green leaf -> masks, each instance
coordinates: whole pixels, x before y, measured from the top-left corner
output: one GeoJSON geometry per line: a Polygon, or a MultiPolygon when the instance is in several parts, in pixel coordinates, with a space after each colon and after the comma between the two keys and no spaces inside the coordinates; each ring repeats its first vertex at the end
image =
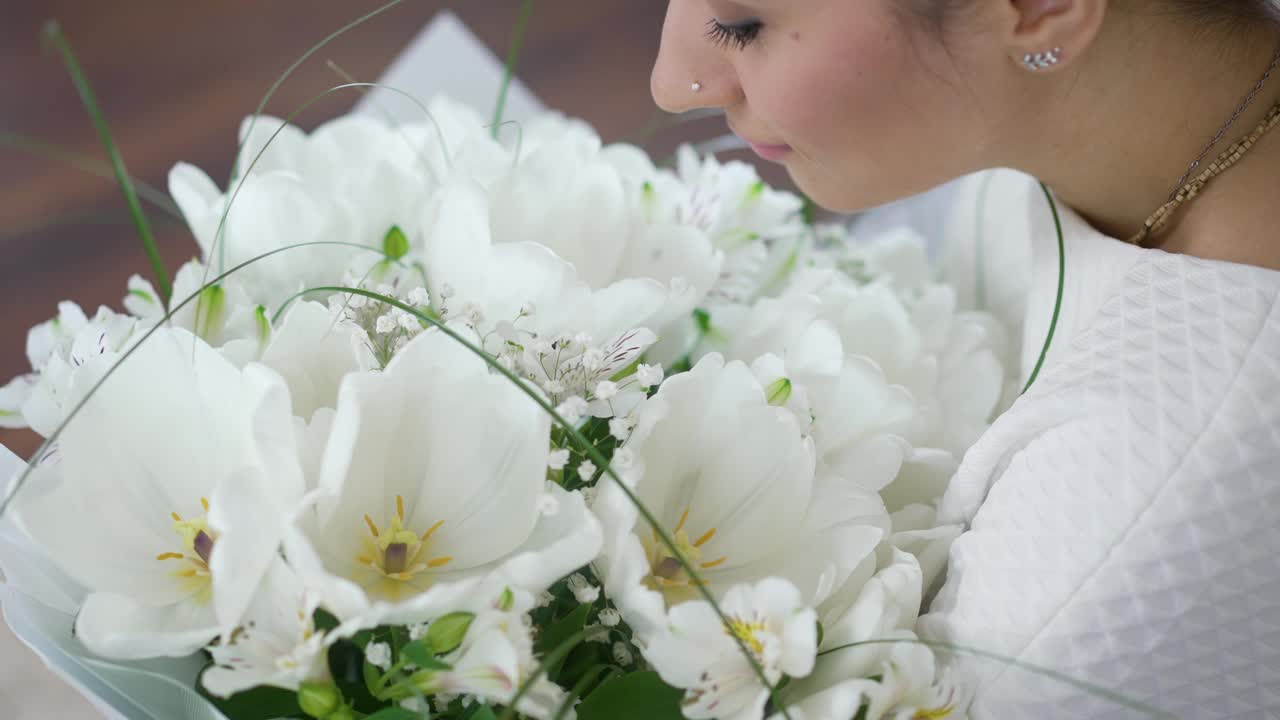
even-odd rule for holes
{"type": "Polygon", "coordinates": [[[577,715],[580,720],[683,720],[681,709],[683,691],[667,686],[655,672],[641,672],[620,676],[606,682],[584,700],[577,708],[577,715]]]}
{"type": "Polygon", "coordinates": [[[421,720],[418,714],[399,707],[390,707],[378,711],[368,716],[365,720],[421,720]]]}
{"type": "Polygon", "coordinates": [[[203,683],[197,683],[202,692],[223,715],[236,720],[273,720],[277,718],[307,718],[299,706],[297,693],[279,688],[261,687],[234,695],[226,700],[203,693],[203,683]]]}
{"type": "Polygon", "coordinates": [[[466,720],[497,720],[497,717],[493,710],[487,704],[475,706],[475,710],[471,715],[467,716],[466,720]]]}
{"type": "MultiPolygon", "coordinates": [[[[581,604],[562,619],[548,627],[542,632],[535,643],[535,651],[540,655],[544,655],[557,649],[576,634],[582,632],[585,627],[592,606],[587,604],[581,604]]],[[[549,678],[555,679],[564,663],[567,653],[557,661],[547,667],[547,674],[549,678]]]]}
{"type": "Polygon", "coordinates": [[[432,651],[429,641],[425,637],[407,644],[401,649],[401,654],[420,669],[425,670],[445,670],[452,669],[450,665],[439,660],[432,651]]]}

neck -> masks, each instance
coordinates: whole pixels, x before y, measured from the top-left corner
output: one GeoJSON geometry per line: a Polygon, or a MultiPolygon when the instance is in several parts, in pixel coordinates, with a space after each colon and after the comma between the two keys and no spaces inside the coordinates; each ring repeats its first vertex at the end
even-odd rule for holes
{"type": "MultiPolygon", "coordinates": [[[[1202,30],[1171,21],[1140,27],[1132,21],[1113,23],[1071,70],[1042,80],[1031,123],[1022,126],[1031,129],[1015,146],[1022,150],[1015,166],[1042,179],[1094,226],[1111,237],[1126,239],[1136,234],[1151,213],[1167,201],[1179,179],[1253,89],[1273,59],[1280,37],[1272,27],[1258,26],[1227,45],[1206,38],[1202,30]],[[1037,136],[1035,129],[1057,128],[1054,137],[1037,136]]],[[[1155,240],[1165,250],[1280,267],[1280,256],[1267,253],[1280,222],[1280,208],[1272,196],[1261,202],[1249,202],[1256,194],[1280,183],[1280,139],[1265,136],[1237,166],[1211,182],[1206,192],[1183,208],[1174,224],[1155,240]],[[1243,228],[1269,232],[1268,238],[1231,232],[1243,228]]],[[[1202,162],[1206,165],[1235,141],[1251,132],[1280,97],[1279,69],[1202,162]]]]}

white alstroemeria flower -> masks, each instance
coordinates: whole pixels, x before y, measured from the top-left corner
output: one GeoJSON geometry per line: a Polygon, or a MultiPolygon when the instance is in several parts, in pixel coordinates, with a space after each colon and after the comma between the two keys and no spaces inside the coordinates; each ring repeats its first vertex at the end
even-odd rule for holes
{"type": "Polygon", "coordinates": [[[364,369],[368,351],[362,345],[368,339],[359,329],[347,322],[341,322],[334,311],[315,302],[299,302],[290,309],[262,355],[262,363],[276,371],[284,378],[290,389],[294,415],[308,421],[320,409],[336,407],[339,387],[346,374],[364,369]]]}
{"type": "MultiPolygon", "coordinates": [[[[66,427],[55,454],[37,468],[13,506],[20,525],[66,572],[91,591],[76,621],[77,636],[96,654],[121,659],[187,655],[238,625],[260,581],[277,554],[282,530],[303,489],[286,387],[280,377],[256,364],[239,371],[209,346],[182,330],[160,330],[112,375],[66,427]]],[[[100,356],[86,360],[70,391],[80,397],[112,364],[100,356]]]]}
{"type": "Polygon", "coordinates": [[[66,358],[80,332],[91,323],[78,304],[68,301],[64,301],[58,304],[58,315],[49,321],[36,326],[29,331],[26,348],[27,355],[33,371],[42,372],[53,357],[66,358]]]}
{"type": "MultiPolygon", "coordinates": [[[[106,310],[101,311],[92,328],[90,320],[76,303],[65,301],[58,305],[58,316],[30,329],[25,350],[33,372],[14,379],[0,389],[0,428],[24,429],[33,426],[33,421],[25,416],[24,409],[33,394],[45,394],[44,413],[39,407],[32,410],[38,417],[34,420],[35,430],[47,436],[60,419],[62,401],[55,397],[64,390],[74,366],[70,361],[73,345],[82,334],[86,336],[95,334],[114,350],[121,338],[108,338],[108,326],[115,327],[115,323],[100,322],[106,310]]],[[[86,342],[82,337],[80,343],[83,351],[86,342]]]]}
{"type": "Polygon", "coordinates": [[[318,631],[313,620],[320,601],[316,595],[305,590],[294,572],[282,560],[277,559],[266,576],[246,614],[244,622],[231,636],[229,642],[208,647],[215,665],[202,674],[201,682],[212,695],[225,698],[261,686],[277,687],[295,692],[304,682],[330,679],[327,652],[332,644],[345,635],[354,632],[355,628],[338,629],[327,634],[318,631]]]}
{"type": "Polygon", "coordinates": [[[344,621],[411,623],[438,610],[452,610],[485,578],[536,593],[595,558],[601,544],[600,529],[579,495],[545,483],[550,427],[548,416],[518,388],[501,376],[491,374],[482,360],[439,331],[428,331],[413,339],[384,371],[351,374],[344,380],[319,473],[319,496],[303,513],[285,543],[290,561],[309,587],[319,591],[326,607],[344,621]]]}
{"type": "Polygon", "coordinates": [[[771,692],[763,686],[752,661],[759,665],[769,683],[776,686],[783,677],[803,678],[812,671],[817,650],[817,620],[815,612],[804,604],[799,591],[788,582],[769,578],[754,585],[734,586],[720,602],[729,624],[725,625],[708,602],[685,603],[670,610],[668,631],[651,639],[643,653],[668,685],[687,690],[681,709],[687,718],[718,718],[724,720],[760,720],[771,692]],[[744,656],[741,645],[750,650],[751,658],[744,656]]]}
{"type": "MultiPolygon", "coordinates": [[[[855,569],[870,556],[889,525],[880,498],[827,473],[815,475],[815,450],[790,411],[769,405],[764,390],[747,366],[711,355],[689,372],[667,379],[653,399],[639,408],[636,430],[626,448],[632,451],[639,480],[634,489],[641,503],[653,513],[709,591],[718,596],[737,584],[755,582],[767,577],[784,577],[800,589],[807,604],[816,607],[843,587],[855,569]]],[[[698,586],[614,482],[603,483],[593,506],[606,528],[606,548],[597,565],[604,577],[606,591],[642,638],[662,627],[667,607],[701,598],[698,586]]]]}
{"type": "Polygon", "coordinates": [[[21,407],[23,419],[36,432],[47,438],[55,431],[88,388],[78,378],[96,373],[95,368],[105,367],[116,360],[140,334],[136,319],[116,313],[105,307],[101,308],[91,320],[84,318],[78,307],[64,302],[60,307],[59,318],[32,329],[29,336],[28,353],[36,371],[21,407]]]}
{"type": "Polygon", "coordinates": [[[27,428],[28,424],[24,417],[22,409],[30,396],[37,379],[36,375],[23,375],[14,379],[6,385],[0,388],[0,428],[21,429],[27,428]]]}
{"type": "MultiPolygon", "coordinates": [[[[420,672],[413,677],[417,688],[425,694],[452,696],[467,695],[495,704],[509,704],[519,689],[540,667],[533,651],[532,623],[527,622],[527,613],[534,608],[533,596],[526,591],[507,592],[500,608],[492,604],[476,609],[460,645],[440,659],[453,667],[449,670],[420,672]]],[[[523,715],[544,720],[554,717],[566,699],[567,693],[542,674],[521,700],[516,709],[523,715]]],[[[576,715],[571,708],[565,716],[573,719],[576,715]]]]}

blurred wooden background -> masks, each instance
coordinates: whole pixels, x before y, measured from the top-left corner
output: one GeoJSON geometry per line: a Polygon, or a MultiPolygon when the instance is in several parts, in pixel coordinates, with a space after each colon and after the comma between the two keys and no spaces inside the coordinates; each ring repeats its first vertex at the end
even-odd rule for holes
{"type": "MultiPolygon", "coordinates": [[[[371,0],[220,0],[213,2],[46,0],[0,0],[0,134],[15,134],[100,160],[106,157],[60,59],[41,50],[41,30],[47,20],[58,19],[84,67],[132,176],[164,190],[168,171],[178,161],[194,162],[216,178],[228,177],[238,126],[280,74],[316,41],[382,4],[371,0]]],[[[61,298],[77,301],[90,315],[102,303],[118,308],[130,275],[149,271],[116,185],[68,164],[0,144],[0,331],[0,384],[30,369],[24,353],[27,329],[52,317],[61,298]]],[[[655,116],[647,84],[666,6],[658,0],[541,0],[536,3],[518,75],[547,105],[593,122],[607,141],[628,138],[655,116]]],[[[324,62],[331,59],[358,80],[373,81],[447,1],[409,0],[331,43],[299,68],[267,107],[267,112],[283,117],[311,97],[342,81],[324,62]]],[[[492,50],[504,57],[514,29],[518,0],[468,0],[452,3],[452,8],[492,50]]],[[[150,218],[171,272],[196,251],[187,229],[154,211],[150,218]]],[[[308,130],[351,107],[358,97],[337,93],[304,112],[296,122],[308,130]]],[[[690,133],[705,139],[724,125],[708,121],[661,134],[649,148],[664,154],[690,133]]],[[[0,430],[0,442],[26,457],[38,446],[31,434],[0,430]]]]}
{"type": "MultiPolygon", "coordinates": [[[[316,41],[381,4],[370,0],[218,0],[214,2],[47,0],[0,0],[0,136],[15,134],[100,160],[106,157],[60,60],[41,51],[41,30],[47,20],[58,19],[84,67],[132,175],[163,190],[169,169],[178,161],[194,162],[216,178],[227,178],[238,126],[278,76],[316,41]]],[[[54,316],[59,299],[76,300],[90,313],[102,303],[118,308],[129,276],[149,269],[115,184],[68,164],[0,145],[0,384],[30,369],[24,353],[27,329],[54,316]]],[[[593,122],[607,140],[622,139],[646,124],[655,112],[647,90],[649,72],[666,5],[658,0],[539,0],[520,62],[519,75],[548,105],[593,122]]],[[[440,0],[409,0],[336,41],[297,70],[266,109],[281,117],[323,90],[341,82],[324,62],[331,59],[359,80],[373,81],[437,11],[449,4],[440,0]]],[[[57,682],[0,625],[0,716],[8,720],[96,717],[86,704],[57,682]]],[[[452,8],[492,50],[504,55],[514,26],[518,0],[457,0],[452,8]]],[[[153,212],[149,215],[171,271],[196,249],[186,229],[153,212]]],[[[357,97],[336,95],[306,111],[297,121],[307,130],[349,108],[357,97]]],[[[0,442],[27,457],[38,442],[31,434],[0,430],[0,442]]],[[[689,132],[706,138],[714,129],[685,126],[658,139],[652,149],[664,153],[689,132]]]]}

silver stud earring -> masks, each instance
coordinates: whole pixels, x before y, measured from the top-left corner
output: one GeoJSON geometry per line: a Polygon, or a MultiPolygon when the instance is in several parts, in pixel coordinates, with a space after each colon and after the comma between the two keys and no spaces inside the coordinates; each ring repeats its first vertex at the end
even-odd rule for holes
{"type": "Polygon", "coordinates": [[[1026,68],[1031,71],[1038,71],[1050,68],[1058,64],[1061,60],[1062,48],[1056,47],[1049,51],[1033,54],[1029,53],[1024,56],[1023,63],[1026,68]]]}
{"type": "Polygon", "coordinates": [[[701,91],[703,87],[700,82],[693,82],[691,88],[691,89],[695,94],[701,91]]]}

